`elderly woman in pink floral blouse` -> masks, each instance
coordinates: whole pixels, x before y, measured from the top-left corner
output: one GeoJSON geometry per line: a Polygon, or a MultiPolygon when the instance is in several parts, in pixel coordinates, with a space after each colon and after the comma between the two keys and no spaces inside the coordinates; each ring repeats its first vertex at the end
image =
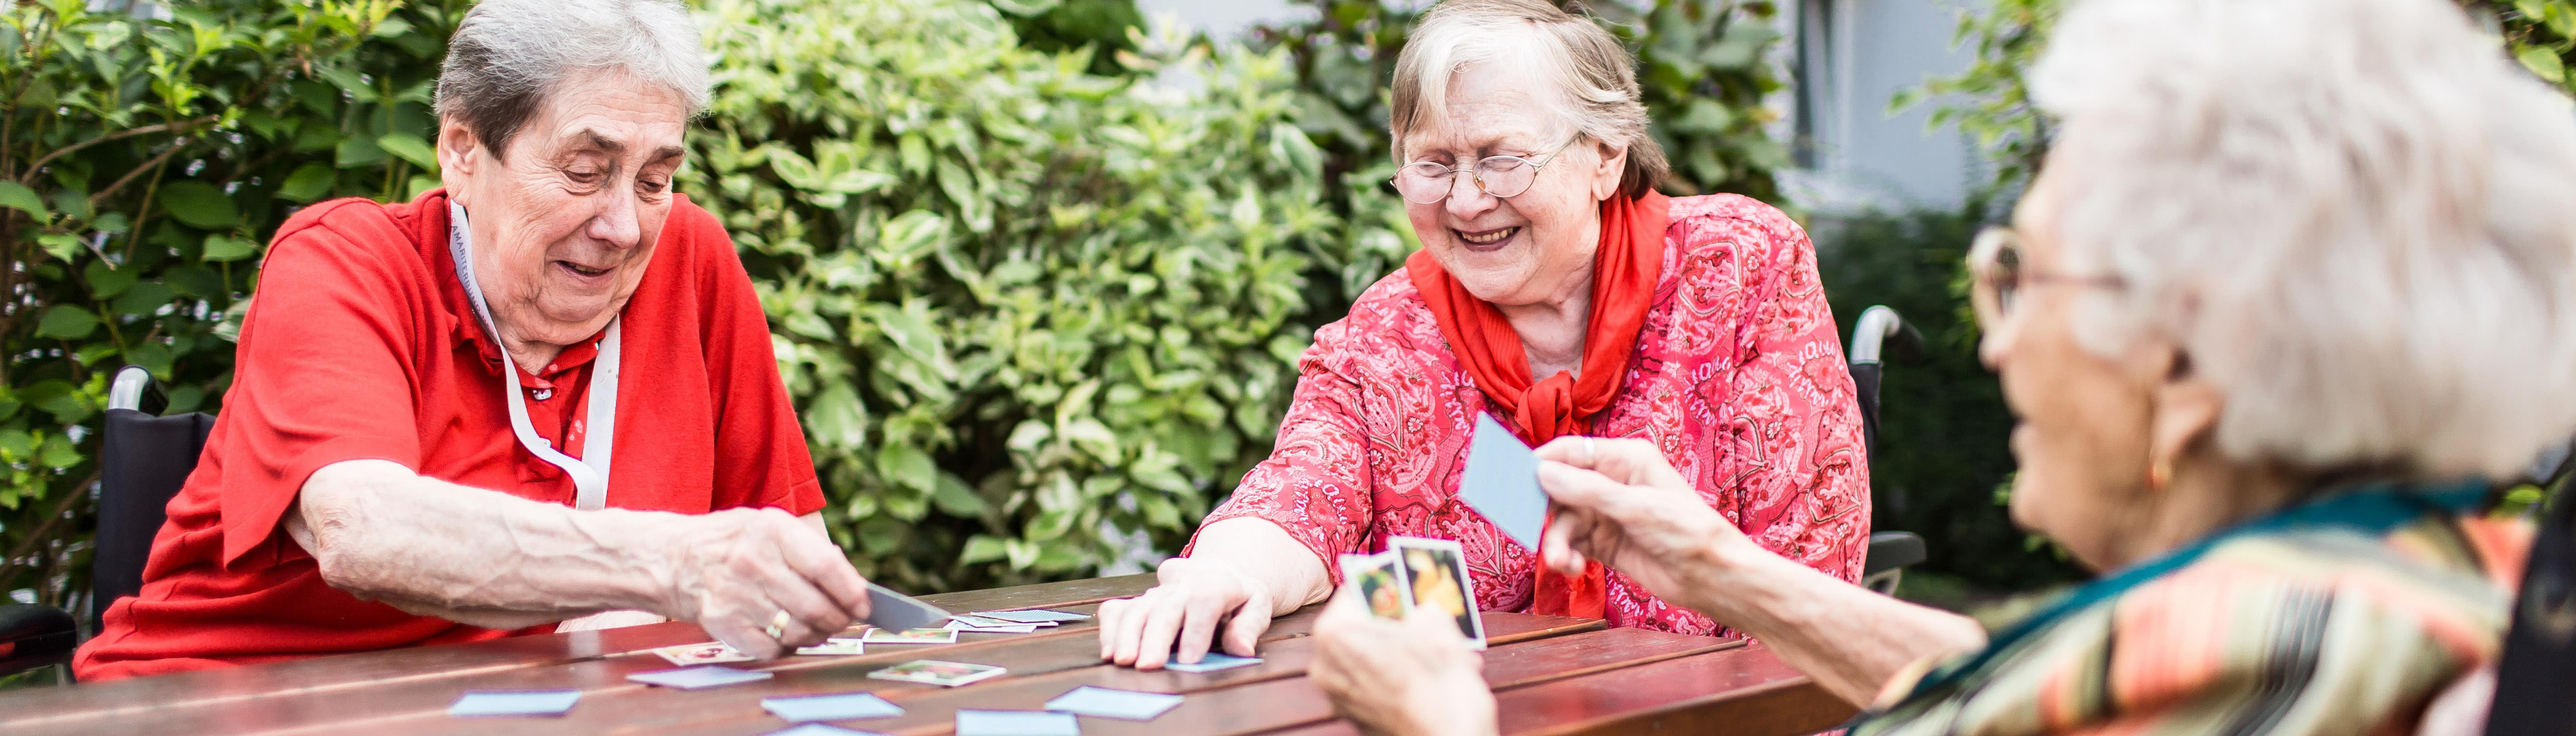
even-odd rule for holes
{"type": "Polygon", "coordinates": [[[1651,441],[1709,504],[1771,551],[1847,580],[1858,576],[1870,523],[1858,408],[1808,238],[1776,209],[1734,194],[1668,199],[1653,189],[1668,169],[1638,98],[1633,60],[1608,32],[1543,0],[1452,0],[1426,14],[1398,61],[1391,120],[1400,190],[1423,249],[1361,296],[1347,317],[1318,331],[1272,457],[1246,475],[1234,496],[1208,517],[1188,550],[1159,569],[1159,586],[1135,598],[1106,602],[1099,611],[1102,658],[1147,669],[1197,660],[1214,647],[1247,656],[1273,617],[1328,597],[1339,578],[1337,555],[1382,550],[1388,536],[1434,537],[1462,543],[1480,609],[1606,618],[1610,624],[1703,634],[1724,632],[1704,616],[1657,600],[1632,580],[1594,564],[1579,576],[1554,573],[1456,498],[1473,425],[1488,413],[1533,445],[1565,434],[1636,438],[1651,441]]]}

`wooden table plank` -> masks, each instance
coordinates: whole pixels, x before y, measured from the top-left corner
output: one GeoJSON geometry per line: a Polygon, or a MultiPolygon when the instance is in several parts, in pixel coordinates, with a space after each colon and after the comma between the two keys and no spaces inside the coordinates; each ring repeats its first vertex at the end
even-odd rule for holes
{"type": "MultiPolygon", "coordinates": [[[[711,640],[697,624],[674,622],[600,631],[506,638],[481,642],[346,654],[91,684],[0,693],[0,733],[35,727],[64,728],[75,721],[110,722],[120,716],[148,715],[154,723],[181,717],[188,709],[229,708],[236,715],[244,710],[294,712],[309,710],[291,705],[268,707],[246,705],[247,701],[302,697],[337,703],[370,696],[378,689],[429,686],[461,691],[457,682],[496,678],[517,670],[558,668],[622,657],[649,657],[648,649],[711,640]]],[[[1038,607],[1063,607],[1089,611],[1100,600],[1140,592],[1154,583],[1147,574],[925,596],[925,600],[957,612],[1038,607]]],[[[619,668],[612,679],[621,685],[623,673],[651,667],[619,668]]],[[[228,715],[213,717],[216,722],[236,722],[228,715]]]]}
{"type": "MultiPolygon", "coordinates": [[[[1498,719],[1503,736],[1594,736],[1652,734],[1689,734],[1693,736],[1797,736],[1833,729],[1849,719],[1856,710],[1779,661],[1773,653],[1757,645],[1559,680],[1497,694],[1498,719]]],[[[1338,719],[1269,732],[1261,736],[1362,736],[1362,732],[1346,720],[1338,719]]]]}

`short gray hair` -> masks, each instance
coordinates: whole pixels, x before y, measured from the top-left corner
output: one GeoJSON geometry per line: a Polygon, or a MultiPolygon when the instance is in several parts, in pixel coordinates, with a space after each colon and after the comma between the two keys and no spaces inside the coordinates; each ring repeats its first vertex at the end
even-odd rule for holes
{"type": "Polygon", "coordinates": [[[684,6],[672,0],[486,0],[472,7],[453,34],[437,85],[435,108],[438,116],[463,121],[496,158],[502,156],[511,137],[535,114],[551,89],[578,73],[606,71],[623,72],[642,82],[665,86],[684,97],[692,117],[705,108],[710,94],[709,67],[697,27],[684,6]]]}
{"type": "Polygon", "coordinates": [[[1470,64],[1506,60],[1534,65],[1556,94],[1538,96],[1556,107],[1554,111],[1583,137],[1626,148],[1627,156],[1620,193],[1634,198],[1659,185],[1670,169],[1661,146],[1650,134],[1649,119],[1640,97],[1634,59],[1616,37],[1587,18],[1569,13],[1544,0],[1449,0],[1422,16],[1399,56],[1392,85],[1390,120],[1394,155],[1400,165],[1405,162],[1404,135],[1420,126],[1439,124],[1446,113],[1446,91],[1454,72],[1470,64]]]}
{"type": "Polygon", "coordinates": [[[2455,5],[2441,0],[2090,0],[2069,10],[2030,79],[2036,104],[2066,121],[2050,159],[2056,219],[2070,272],[2113,275],[2127,288],[2089,291],[2074,319],[2088,348],[2106,355],[2143,331],[2166,335],[2185,348],[2196,371],[2227,391],[2214,441],[2229,456],[2316,472],[2374,471],[2419,479],[2507,475],[2576,429],[2576,117],[2566,99],[2513,65],[2455,5]]]}

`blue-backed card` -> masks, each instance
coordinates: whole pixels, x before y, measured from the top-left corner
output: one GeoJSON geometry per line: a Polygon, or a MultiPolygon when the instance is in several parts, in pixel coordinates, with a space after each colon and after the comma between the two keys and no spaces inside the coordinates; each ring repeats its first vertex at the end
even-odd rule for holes
{"type": "Polygon", "coordinates": [[[1079,736],[1079,725],[1072,714],[1036,711],[958,710],[955,717],[955,736],[1079,736]]]}
{"type": "Polygon", "coordinates": [[[853,730],[819,723],[807,723],[801,725],[761,735],[762,736],[889,736],[878,732],[853,730]]]}
{"type": "Polygon", "coordinates": [[[822,721],[894,717],[903,714],[902,708],[874,694],[863,692],[792,697],[765,697],[761,702],[762,707],[773,715],[790,722],[822,721]]]}
{"type": "Polygon", "coordinates": [[[1080,686],[1047,702],[1043,706],[1046,710],[1099,717],[1141,721],[1151,720],[1183,702],[1184,696],[1173,694],[1139,692],[1087,686],[1080,686]]]}
{"type": "Polygon", "coordinates": [[[1526,549],[1537,552],[1549,502],[1536,479],[1538,459],[1532,450],[1508,429],[1488,415],[1480,414],[1473,435],[1465,469],[1460,482],[1460,499],[1526,549]]]}
{"type": "Polygon", "coordinates": [[[1089,615],[1042,609],[977,612],[971,615],[992,619],[996,619],[1016,623],[1040,623],[1080,621],[1091,618],[1089,615]]]}
{"type": "Polygon", "coordinates": [[[1181,672],[1196,673],[1209,672],[1257,664],[1264,661],[1260,658],[1247,658],[1212,651],[1205,654],[1200,662],[1187,664],[1177,661],[1177,656],[1165,665],[1165,669],[1181,672]]]}
{"type": "Polygon", "coordinates": [[[723,686],[769,679],[775,675],[766,671],[748,671],[713,665],[640,672],[627,675],[628,680],[647,684],[686,690],[690,690],[723,686]]]}
{"type": "Polygon", "coordinates": [[[499,690],[493,691],[468,691],[450,707],[449,714],[455,717],[496,716],[559,716],[569,711],[582,696],[579,690],[499,690]]]}

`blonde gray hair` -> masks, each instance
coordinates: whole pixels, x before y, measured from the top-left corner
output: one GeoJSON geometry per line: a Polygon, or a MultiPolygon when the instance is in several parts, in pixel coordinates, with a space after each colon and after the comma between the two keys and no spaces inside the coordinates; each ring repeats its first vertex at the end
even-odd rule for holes
{"type": "Polygon", "coordinates": [[[435,110],[440,117],[461,120],[497,159],[505,154],[509,140],[539,110],[547,94],[567,79],[587,72],[622,72],[643,83],[663,86],[683,96],[692,117],[705,108],[711,92],[709,66],[697,27],[684,6],[674,0],[485,0],[469,10],[454,33],[437,82],[435,110]]]}
{"type": "Polygon", "coordinates": [[[2115,275],[2126,288],[2090,292],[2075,319],[2088,348],[2106,354],[2143,331],[2163,334],[2183,345],[2196,371],[2227,391],[2215,441],[2230,456],[2322,472],[2365,468],[2420,478],[2507,475],[2576,429],[2576,132],[2569,101],[2512,65],[2457,7],[2441,0],[2089,0],[2069,10],[2031,77],[2034,100],[2066,123],[2050,159],[2054,213],[2069,272],[2115,275]]]}
{"type": "Polygon", "coordinates": [[[1412,130],[1445,123],[1447,90],[1454,73],[1471,64],[1499,62],[1530,65],[1552,89],[1536,97],[1548,101],[1557,116],[1584,138],[1625,148],[1627,157],[1620,187],[1623,196],[1638,197],[1659,184],[1670,168],[1659,143],[1652,137],[1636,77],[1635,61],[1618,39],[1587,18],[1563,11],[1545,0],[1449,0],[1432,9],[1419,20],[1399,56],[1392,85],[1390,119],[1394,156],[1399,164],[1406,162],[1405,137],[1412,130]]]}

